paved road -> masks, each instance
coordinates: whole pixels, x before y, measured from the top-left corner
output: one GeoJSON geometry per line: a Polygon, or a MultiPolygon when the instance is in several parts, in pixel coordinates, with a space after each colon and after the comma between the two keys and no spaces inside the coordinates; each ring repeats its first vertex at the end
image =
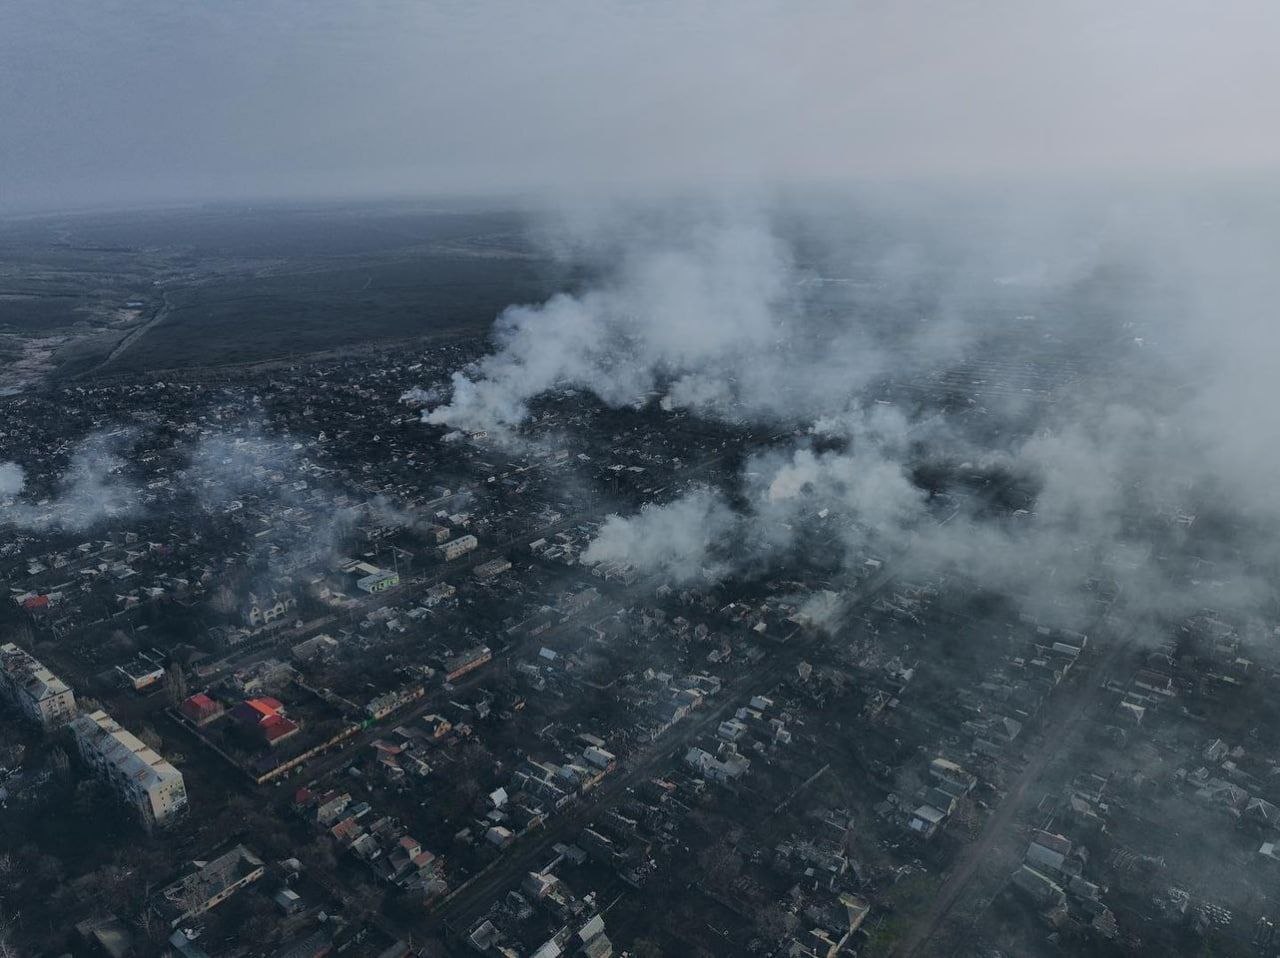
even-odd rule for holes
{"type": "Polygon", "coordinates": [[[1072,739],[1082,722],[1105,693],[1102,683],[1117,661],[1132,646],[1132,634],[1113,639],[1097,661],[1080,676],[1081,686],[1073,695],[1064,695],[1051,705],[1043,721],[1044,734],[1031,759],[992,813],[977,840],[966,846],[936,895],[928,911],[912,924],[911,930],[894,951],[894,955],[905,958],[926,954],[932,938],[982,865],[990,862],[991,855],[998,842],[1008,835],[1011,827],[1027,811],[1035,793],[1029,789],[1066,743],[1072,739]]]}

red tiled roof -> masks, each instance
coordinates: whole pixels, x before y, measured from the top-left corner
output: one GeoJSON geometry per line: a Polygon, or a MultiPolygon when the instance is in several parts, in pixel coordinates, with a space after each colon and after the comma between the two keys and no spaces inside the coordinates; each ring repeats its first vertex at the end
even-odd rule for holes
{"type": "Polygon", "coordinates": [[[217,711],[218,707],[217,703],[205,693],[197,693],[184,700],[179,707],[182,714],[195,719],[200,719],[217,711]]]}
{"type": "Polygon", "coordinates": [[[272,715],[265,718],[260,722],[259,727],[267,741],[274,741],[298,730],[298,725],[292,721],[279,715],[272,715]]]}
{"type": "Polygon", "coordinates": [[[265,718],[274,716],[281,712],[284,708],[282,703],[275,699],[270,697],[260,697],[246,700],[245,704],[259,713],[265,718]]]}
{"type": "Polygon", "coordinates": [[[336,839],[344,841],[349,841],[360,831],[360,827],[356,819],[349,817],[331,827],[330,832],[332,836],[336,839]]]}

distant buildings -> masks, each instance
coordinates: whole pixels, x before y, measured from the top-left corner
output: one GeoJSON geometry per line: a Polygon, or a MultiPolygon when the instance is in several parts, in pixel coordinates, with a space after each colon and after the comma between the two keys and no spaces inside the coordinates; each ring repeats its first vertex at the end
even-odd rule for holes
{"type": "Polygon", "coordinates": [[[735,781],[740,778],[750,769],[750,759],[730,750],[724,758],[719,758],[700,748],[691,747],[685,757],[685,763],[695,772],[710,781],[725,783],[735,781]]]}
{"type": "Polygon", "coordinates": [[[75,713],[75,696],[66,684],[32,656],[14,644],[8,643],[0,647],[0,693],[20,708],[29,718],[47,728],[60,725],[68,721],[75,713]]]}
{"type": "Polygon", "coordinates": [[[458,655],[450,657],[445,661],[446,680],[452,682],[490,661],[492,657],[491,650],[486,646],[481,646],[469,650],[458,655]]]}
{"type": "Polygon", "coordinates": [[[178,770],[135,736],[123,728],[102,710],[78,717],[70,725],[81,757],[115,792],[122,801],[135,809],[146,829],[167,823],[187,808],[187,797],[183,776],[178,770]]]}
{"type": "Polygon", "coordinates": [[[291,649],[291,655],[296,661],[305,662],[326,658],[335,653],[338,647],[338,641],[328,634],[322,634],[295,644],[291,649]]]}
{"type": "Polygon", "coordinates": [[[438,550],[441,556],[447,561],[451,561],[471,551],[475,550],[478,546],[478,541],[474,535],[465,535],[439,546],[438,550]]]}
{"type": "Polygon", "coordinates": [[[368,716],[375,720],[381,719],[409,702],[422,698],[425,693],[424,686],[419,685],[393,691],[377,696],[368,703],[365,709],[368,716]]]}
{"type": "Polygon", "coordinates": [[[253,628],[258,628],[270,625],[283,617],[289,611],[297,607],[296,598],[290,594],[273,592],[268,599],[260,599],[251,592],[249,604],[245,612],[245,618],[249,626],[253,628]]]}
{"type": "Polygon", "coordinates": [[[1037,905],[1043,908],[1059,906],[1063,904],[1066,897],[1063,889],[1049,877],[1024,863],[1011,875],[1011,884],[1028,897],[1037,905]]]}
{"type": "Polygon", "coordinates": [[[372,594],[382,592],[399,585],[400,579],[398,572],[383,570],[376,570],[357,580],[356,586],[364,592],[372,594]]]}
{"type": "Polygon", "coordinates": [[[957,764],[942,757],[937,757],[930,762],[929,771],[931,777],[938,783],[938,787],[949,794],[958,797],[968,794],[974,787],[977,781],[976,777],[957,764]]]}
{"type": "Polygon", "coordinates": [[[452,585],[446,582],[442,582],[434,585],[427,591],[424,602],[424,606],[433,607],[440,602],[453,597],[456,593],[456,588],[452,585]]]}
{"type": "Polygon", "coordinates": [[[496,558],[487,561],[475,567],[474,572],[475,577],[482,581],[487,581],[511,569],[513,564],[505,558],[496,558]]]}
{"type": "Polygon", "coordinates": [[[362,591],[371,594],[382,592],[399,585],[400,579],[398,572],[381,569],[366,562],[354,561],[346,564],[342,567],[344,572],[356,576],[356,587],[362,591]]]}

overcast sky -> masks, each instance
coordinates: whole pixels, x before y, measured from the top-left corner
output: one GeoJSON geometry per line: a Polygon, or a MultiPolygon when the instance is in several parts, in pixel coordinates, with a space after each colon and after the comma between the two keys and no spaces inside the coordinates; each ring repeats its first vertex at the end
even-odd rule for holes
{"type": "Polygon", "coordinates": [[[609,190],[722,182],[826,181],[905,174],[952,175],[1136,174],[1269,169],[1280,160],[1280,127],[1274,121],[1280,86],[1280,3],[1270,0],[1030,3],[1025,0],[799,0],[795,2],[664,0],[274,0],[13,0],[0,6],[0,210],[183,200],[561,189],[587,184],[609,190]]]}

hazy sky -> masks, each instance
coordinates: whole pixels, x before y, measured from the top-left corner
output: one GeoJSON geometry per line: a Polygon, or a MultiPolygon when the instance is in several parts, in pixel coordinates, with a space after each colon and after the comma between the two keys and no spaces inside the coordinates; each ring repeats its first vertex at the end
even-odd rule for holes
{"type": "Polygon", "coordinates": [[[818,180],[897,174],[1151,173],[1269,168],[1280,161],[1280,127],[1273,121],[1280,89],[1280,3],[1268,0],[1028,3],[1024,0],[796,0],[792,2],[664,0],[439,0],[12,0],[0,6],[0,210],[191,199],[528,189],[818,180]]]}

